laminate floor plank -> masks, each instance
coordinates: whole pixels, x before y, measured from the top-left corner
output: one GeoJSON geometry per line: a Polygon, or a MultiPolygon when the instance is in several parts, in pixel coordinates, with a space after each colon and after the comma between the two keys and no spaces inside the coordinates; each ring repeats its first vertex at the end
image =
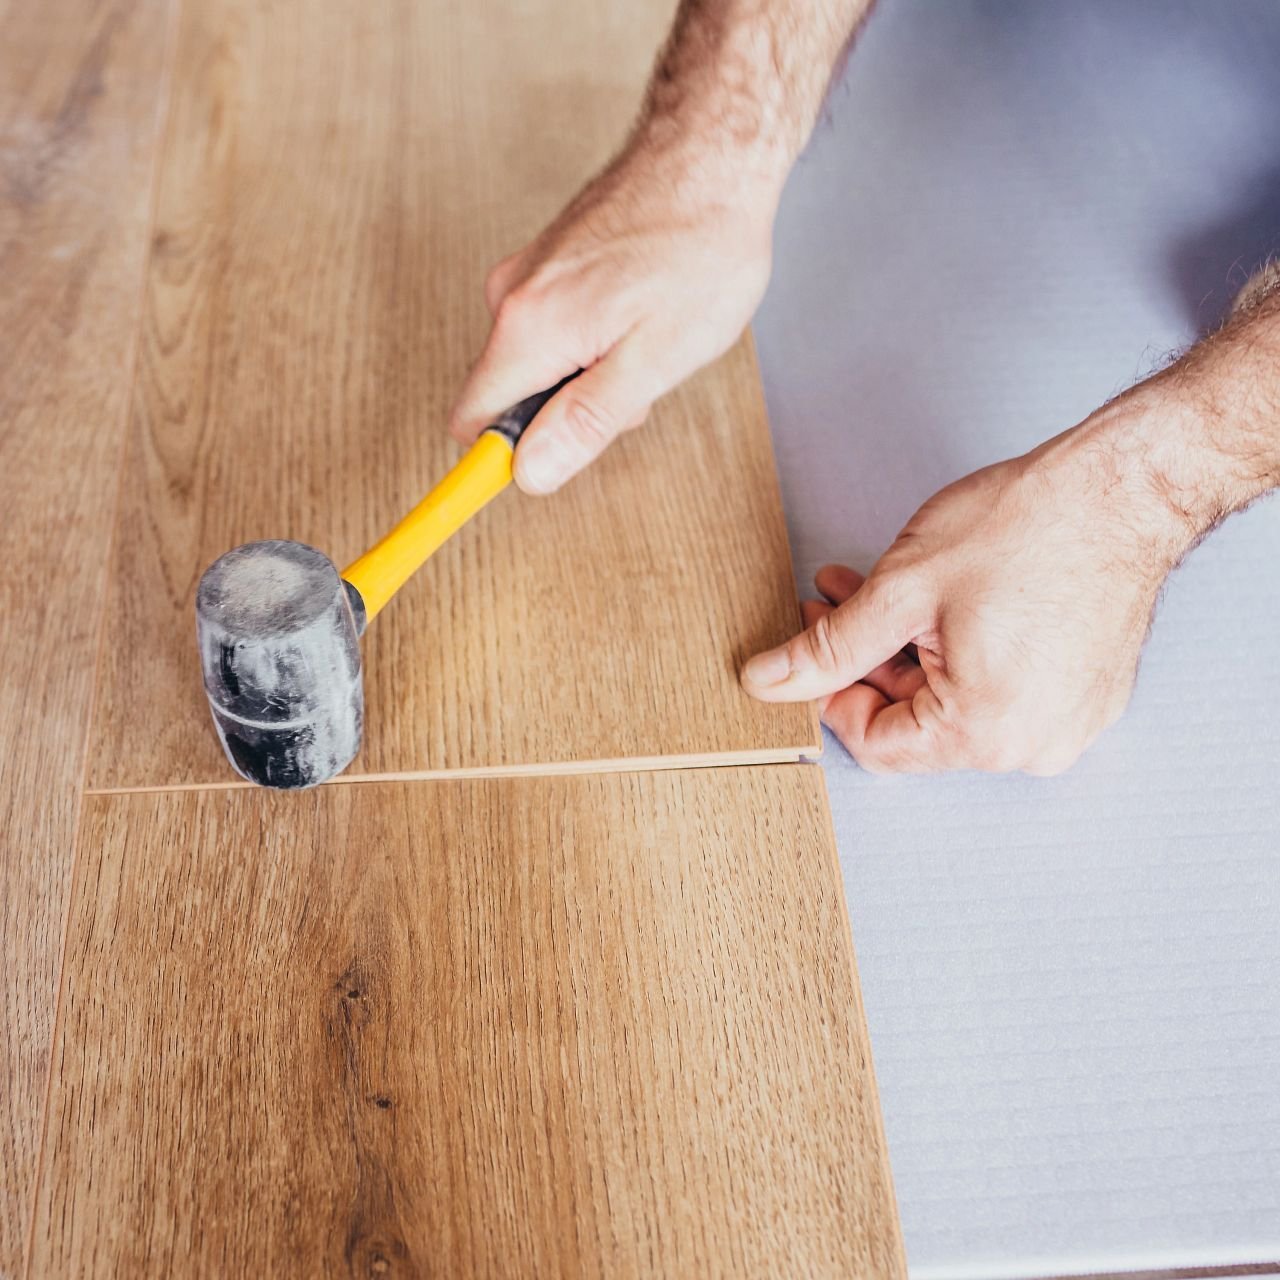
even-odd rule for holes
{"type": "Polygon", "coordinates": [[[146,248],[170,6],[167,0],[0,0],[0,556],[0,1009],[0,1277],[19,1274],[26,1239],[57,991],[57,978],[92,697],[93,682],[146,248]]]}
{"type": "Polygon", "coordinates": [[[862,1010],[820,770],[804,764],[554,778],[328,786],[298,795],[219,790],[87,798],[33,1252],[35,1274],[905,1276],[862,1010]]]}
{"type": "MultiPolygon", "coordinates": [[[[488,328],[481,287],[485,268],[536,230],[621,139],[669,12],[638,0],[589,5],[553,0],[499,6],[450,0],[371,0],[356,7],[327,0],[186,0],[179,38],[173,115],[162,165],[143,362],[130,433],[90,787],[94,791],[231,782],[201,692],[192,630],[198,575],[221,552],[251,538],[288,536],[322,547],[342,568],[427,491],[458,455],[443,427],[451,401],[488,328]]],[[[798,625],[794,585],[754,352],[746,338],[726,358],[661,403],[649,425],[552,499],[505,495],[435,557],[376,622],[365,640],[367,732],[353,775],[422,776],[457,770],[495,774],[628,763],[790,759],[820,748],[813,709],[755,704],[737,689],[736,666],[753,649],[782,640],[798,625]]]]}

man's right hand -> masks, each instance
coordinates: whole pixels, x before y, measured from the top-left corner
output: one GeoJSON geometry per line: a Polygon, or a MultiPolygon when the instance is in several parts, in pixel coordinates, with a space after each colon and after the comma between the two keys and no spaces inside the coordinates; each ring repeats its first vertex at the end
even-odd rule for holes
{"type": "Polygon", "coordinates": [[[762,190],[754,200],[746,186],[727,183],[686,157],[637,147],[588,185],[535,241],[493,267],[484,287],[494,326],[461,392],[449,426],[456,439],[469,445],[502,410],[581,368],[586,371],[547,403],[520,443],[515,456],[515,479],[526,493],[552,493],[602,452],[620,432],[641,424],[656,399],[728,349],[746,327],[765,290],[770,270],[770,241],[777,192],[762,190]]]}
{"type": "Polygon", "coordinates": [[[530,245],[496,265],[485,288],[494,326],[452,412],[451,434],[469,444],[503,409],[584,369],[541,410],[516,449],[515,480],[527,493],[551,493],[601,453],[620,432],[641,424],[654,400],[728,349],[746,326],[764,293],[770,270],[772,225],[787,173],[810,133],[835,65],[871,0],[680,0],[670,37],[659,56],[629,146],[530,245]]]}

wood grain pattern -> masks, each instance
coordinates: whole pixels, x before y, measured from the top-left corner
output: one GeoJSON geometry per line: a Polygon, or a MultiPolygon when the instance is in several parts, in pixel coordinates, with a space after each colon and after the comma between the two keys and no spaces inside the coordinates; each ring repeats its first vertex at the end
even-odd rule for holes
{"type": "MultiPolygon", "coordinates": [[[[358,6],[311,0],[187,0],[179,38],[173,114],[162,169],[142,369],[133,415],[90,787],[97,790],[229,781],[207,717],[191,635],[197,576],[221,551],[252,538],[287,535],[323,548],[341,566],[373,541],[441,476],[457,452],[443,430],[449,404],[488,327],[480,288],[485,267],[534,232],[618,142],[636,102],[668,5],[529,0],[499,9],[455,0],[371,0],[358,6]]],[[[365,643],[368,735],[354,772],[403,777],[464,768],[490,772],[640,759],[790,758],[820,744],[811,708],[756,705],[737,688],[735,669],[747,652],[782,639],[797,626],[794,586],[754,355],[748,341],[661,405],[652,424],[552,500],[505,496],[445,548],[378,620],[365,643]]]]}
{"type": "Polygon", "coordinates": [[[785,765],[570,778],[333,786],[296,796],[224,790],[87,799],[33,1257],[36,1274],[703,1276],[901,1276],[905,1273],[821,772],[785,765]]]}
{"type": "Polygon", "coordinates": [[[16,0],[0,4],[0,647],[0,1130],[0,1276],[18,1275],[25,1240],[54,1015],[58,965],[87,735],[95,660],[145,254],[168,10],[167,0],[16,0]]]}

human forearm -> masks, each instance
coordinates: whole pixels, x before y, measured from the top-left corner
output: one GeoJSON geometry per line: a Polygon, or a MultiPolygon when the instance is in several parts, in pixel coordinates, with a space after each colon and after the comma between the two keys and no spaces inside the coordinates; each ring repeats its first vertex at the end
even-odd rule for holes
{"type": "Polygon", "coordinates": [[[779,192],[793,162],[809,138],[836,65],[874,0],[682,0],[671,33],[658,59],[628,150],[689,160],[713,178],[754,179],[779,192]]]}
{"type": "Polygon", "coordinates": [[[1064,454],[1073,454],[1093,470],[1096,485],[1130,508],[1136,541],[1164,573],[1220,521],[1280,484],[1280,272],[1258,280],[1254,298],[1219,331],[1201,342],[1168,368],[1122,395],[1080,426],[1036,450],[1031,456],[1052,469],[1064,454]]]}
{"type": "Polygon", "coordinates": [[[1184,358],[1149,383],[1153,412],[1166,405],[1173,428],[1163,440],[1152,439],[1152,472],[1157,490],[1193,539],[1199,538],[1224,518],[1280,484],[1280,292],[1273,283],[1252,303],[1239,312],[1224,328],[1192,349],[1184,358]]]}

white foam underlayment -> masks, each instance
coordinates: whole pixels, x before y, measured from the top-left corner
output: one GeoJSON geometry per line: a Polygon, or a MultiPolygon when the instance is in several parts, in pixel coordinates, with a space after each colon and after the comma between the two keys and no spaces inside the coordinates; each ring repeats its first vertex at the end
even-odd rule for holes
{"type": "MultiPolygon", "coordinates": [[[[1280,498],[1233,519],[1192,555],[1167,588],[1128,715],[1070,774],[1055,780],[967,777],[885,780],[862,774],[829,737],[825,762],[912,1274],[925,1280],[1268,1262],[1280,1259],[1280,498]]],[[[1267,250],[1280,250],[1280,5],[1270,0],[1216,4],[1077,0],[1069,5],[882,0],[783,202],[774,282],[755,326],[799,579],[830,558],[867,568],[922,499],[952,479],[1058,432],[1193,337],[1267,250]]]]}

